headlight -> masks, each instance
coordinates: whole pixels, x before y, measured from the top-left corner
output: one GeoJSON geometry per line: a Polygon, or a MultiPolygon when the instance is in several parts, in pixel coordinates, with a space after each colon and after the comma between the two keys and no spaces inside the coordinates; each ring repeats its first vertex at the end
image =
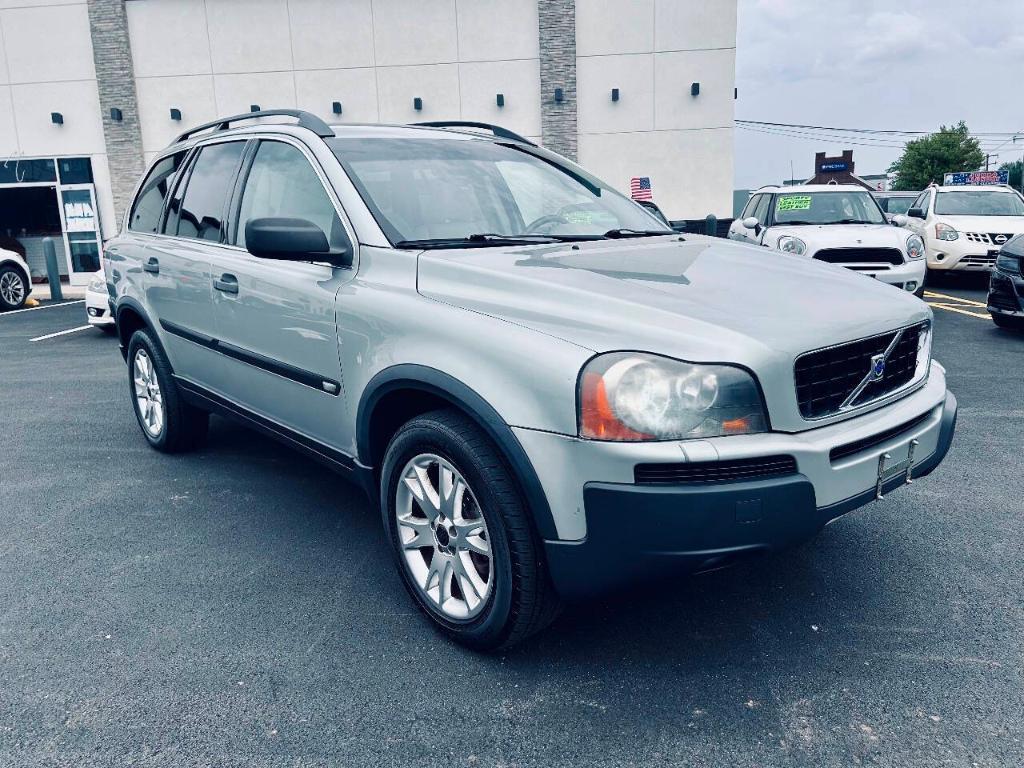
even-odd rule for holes
{"type": "Polygon", "coordinates": [[[922,258],[925,254],[924,245],[922,238],[916,234],[910,236],[906,242],[906,247],[909,258],[914,259],[922,258]]]}
{"type": "Polygon", "coordinates": [[[921,330],[919,336],[917,360],[915,375],[915,379],[919,379],[927,376],[930,367],[932,347],[932,329],[930,321],[921,330]]]}
{"type": "Polygon", "coordinates": [[[591,360],[581,372],[579,392],[579,437],[609,441],[644,441],[701,438],[766,431],[768,422],[758,387],[752,376],[741,368],[719,365],[697,365],[646,353],[618,352],[601,355],[591,360]]]}
{"type": "Polygon", "coordinates": [[[107,293],[105,277],[101,275],[94,275],[90,280],[88,284],[88,290],[94,292],[107,293]]]}
{"type": "Polygon", "coordinates": [[[806,246],[805,242],[798,238],[793,236],[781,236],[778,241],[778,249],[784,252],[802,256],[806,251],[806,246]]]}
{"type": "Polygon", "coordinates": [[[940,222],[935,225],[935,230],[936,238],[940,240],[953,241],[958,239],[958,233],[956,229],[949,225],[940,222]]]}
{"type": "Polygon", "coordinates": [[[997,256],[996,263],[996,268],[1006,272],[1014,273],[1015,274],[1020,272],[1020,262],[1017,257],[1001,251],[997,256]]]}

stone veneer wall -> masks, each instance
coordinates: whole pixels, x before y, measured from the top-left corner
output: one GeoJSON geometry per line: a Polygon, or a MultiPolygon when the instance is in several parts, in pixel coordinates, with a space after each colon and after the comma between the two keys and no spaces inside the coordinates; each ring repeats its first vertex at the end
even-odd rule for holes
{"type": "Polygon", "coordinates": [[[576,31],[575,0],[538,0],[542,141],[544,146],[573,160],[577,158],[578,131],[577,126],[576,49],[576,31]],[[563,102],[555,102],[555,88],[563,88],[563,102]]]}

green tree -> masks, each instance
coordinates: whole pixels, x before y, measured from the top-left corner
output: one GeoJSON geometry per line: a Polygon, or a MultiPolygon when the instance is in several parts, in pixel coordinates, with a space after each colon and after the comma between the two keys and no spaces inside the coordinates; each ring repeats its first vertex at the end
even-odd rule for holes
{"type": "Polygon", "coordinates": [[[1000,170],[1009,170],[1009,185],[1015,189],[1022,189],[1022,167],[1024,167],[1024,161],[1020,160],[1010,162],[1000,165],[1000,170]]]}
{"type": "Polygon", "coordinates": [[[900,158],[890,166],[889,171],[896,176],[893,186],[894,190],[921,190],[932,182],[941,183],[945,173],[978,170],[985,161],[985,156],[977,139],[972,138],[963,120],[953,127],[941,126],[938,132],[908,142],[900,158]]]}

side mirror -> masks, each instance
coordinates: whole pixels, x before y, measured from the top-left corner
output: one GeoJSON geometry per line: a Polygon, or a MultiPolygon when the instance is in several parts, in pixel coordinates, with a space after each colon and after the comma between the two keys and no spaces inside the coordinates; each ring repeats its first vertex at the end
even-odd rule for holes
{"type": "Polygon", "coordinates": [[[911,218],[925,219],[925,215],[923,209],[914,207],[909,209],[906,215],[911,218]]]}
{"type": "Polygon", "coordinates": [[[747,229],[756,229],[760,226],[760,222],[755,216],[750,216],[742,220],[742,226],[747,229]]]}
{"type": "Polygon", "coordinates": [[[897,214],[893,216],[891,220],[894,225],[898,227],[902,227],[906,225],[908,221],[908,216],[901,214],[897,214]]]}
{"type": "Polygon", "coordinates": [[[289,261],[324,262],[336,267],[350,267],[353,260],[353,249],[347,238],[341,247],[332,250],[324,231],[307,219],[267,217],[251,219],[245,224],[245,239],[247,250],[253,255],[260,258],[289,261]]]}

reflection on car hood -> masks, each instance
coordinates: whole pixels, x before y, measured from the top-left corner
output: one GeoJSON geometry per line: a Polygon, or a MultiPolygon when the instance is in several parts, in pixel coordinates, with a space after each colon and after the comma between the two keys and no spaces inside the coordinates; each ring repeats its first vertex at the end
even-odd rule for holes
{"type": "Polygon", "coordinates": [[[593,350],[644,350],[700,362],[736,362],[756,369],[770,362],[792,374],[792,359],[801,352],[890,330],[931,316],[928,307],[913,296],[842,268],[762,248],[715,238],[670,236],[658,238],[520,247],[423,252],[419,257],[418,290],[427,297],[500,318],[593,350]]]}

